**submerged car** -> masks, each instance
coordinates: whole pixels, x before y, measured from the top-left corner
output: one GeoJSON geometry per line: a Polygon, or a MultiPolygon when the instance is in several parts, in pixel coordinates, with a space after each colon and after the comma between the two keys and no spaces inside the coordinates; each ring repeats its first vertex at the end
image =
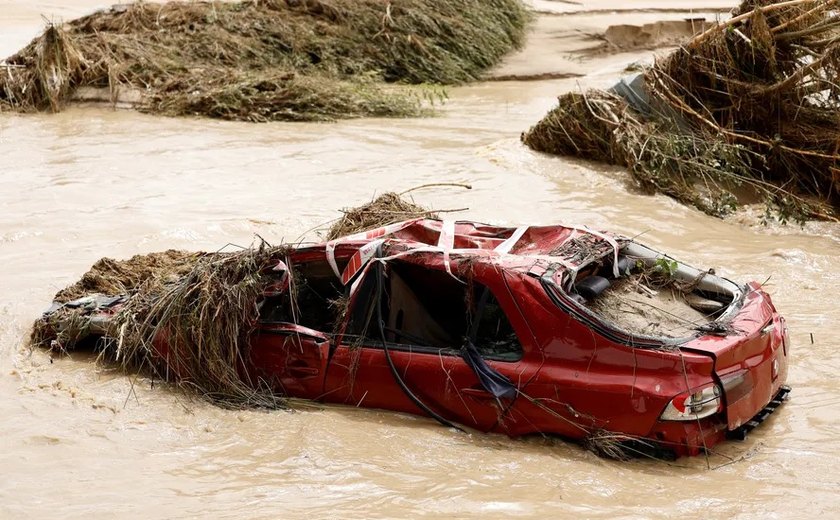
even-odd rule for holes
{"type": "MultiPolygon", "coordinates": [[[[270,274],[273,280],[258,303],[260,316],[238,371],[286,396],[431,416],[445,424],[510,435],[544,434],[583,441],[610,438],[625,452],[670,456],[697,455],[730,437],[742,438],[786,399],[789,344],[786,324],[758,283],[741,285],[682,263],[628,238],[585,228],[559,226],[498,227],[474,222],[415,219],[316,245],[293,247],[278,255],[270,274]]],[[[54,306],[44,318],[67,306],[85,307],[91,333],[108,334],[110,320],[130,296],[95,296],[54,306]]],[[[169,359],[166,337],[155,342],[158,358],[169,359]]],[[[166,367],[177,375],[178,365],[166,367]]]]}

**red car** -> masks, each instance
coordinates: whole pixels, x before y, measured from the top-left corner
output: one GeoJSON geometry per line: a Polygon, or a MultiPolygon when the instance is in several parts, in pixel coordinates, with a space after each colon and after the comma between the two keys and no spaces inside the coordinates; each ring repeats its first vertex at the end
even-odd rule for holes
{"type": "MultiPolygon", "coordinates": [[[[431,416],[444,423],[511,435],[546,434],[584,441],[598,447],[598,439],[610,439],[619,453],[675,456],[700,454],[728,437],[742,437],[785,400],[789,342],[786,325],[759,284],[741,285],[685,265],[622,236],[563,226],[498,227],[471,222],[416,219],[314,246],[298,247],[276,262],[275,281],[260,304],[261,319],[242,370],[287,396],[431,416]],[[290,283],[295,285],[296,301],[289,298],[290,283]],[[329,304],[343,297],[344,305],[329,304]]],[[[117,299],[94,305],[93,322],[107,320],[117,299]]]]}

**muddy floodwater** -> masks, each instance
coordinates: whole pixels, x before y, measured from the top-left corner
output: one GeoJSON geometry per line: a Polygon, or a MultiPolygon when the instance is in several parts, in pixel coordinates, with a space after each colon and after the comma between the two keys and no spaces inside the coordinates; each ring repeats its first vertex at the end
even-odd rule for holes
{"type": "MultiPolygon", "coordinates": [[[[751,216],[719,221],[665,198],[633,192],[618,169],[536,154],[521,146],[518,135],[545,114],[557,94],[580,86],[607,86],[629,62],[651,56],[641,51],[634,55],[600,55],[574,62],[587,73],[577,79],[493,82],[453,89],[439,117],[414,120],[368,120],[323,124],[245,124],[196,119],[166,119],[104,108],[73,108],[57,115],[0,115],[0,499],[0,518],[311,518],[430,517],[737,518],[826,517],[840,512],[840,377],[840,225],[759,226],[751,216]],[[375,192],[404,189],[430,182],[469,182],[473,190],[433,189],[416,192],[415,200],[439,209],[467,208],[462,217],[503,224],[575,222],[628,234],[701,268],[711,267],[735,281],[764,281],[792,330],[791,400],[743,442],[724,442],[713,455],[668,463],[645,460],[610,462],[563,441],[459,433],[422,418],[347,407],[299,408],[292,412],[228,411],[119,373],[80,354],[56,358],[24,348],[28,328],[57,290],[74,281],[100,256],[119,257],[168,248],[212,251],[228,244],[249,245],[257,234],[270,242],[316,237],[311,229],[338,216],[335,209],[369,200],[375,192]]],[[[0,55],[10,54],[38,32],[43,14],[52,19],[83,14],[101,2],[0,0],[0,55]]],[[[590,2],[602,18],[608,6],[590,2]]],[[[540,1],[540,9],[562,3],[540,1]]]]}

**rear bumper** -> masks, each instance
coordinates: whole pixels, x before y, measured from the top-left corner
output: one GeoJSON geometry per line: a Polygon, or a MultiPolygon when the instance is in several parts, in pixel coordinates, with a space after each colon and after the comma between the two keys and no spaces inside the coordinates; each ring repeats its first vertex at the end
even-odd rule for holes
{"type": "Polygon", "coordinates": [[[749,433],[763,422],[785,402],[788,400],[791,388],[785,385],[782,385],[771,401],[763,408],[750,420],[746,423],[738,428],[727,432],[727,438],[739,440],[744,440],[749,433]]]}
{"type": "Polygon", "coordinates": [[[726,423],[717,418],[710,418],[697,421],[661,421],[657,423],[652,433],[651,438],[662,452],[669,453],[675,458],[685,456],[695,456],[701,454],[726,439],[726,423]]]}

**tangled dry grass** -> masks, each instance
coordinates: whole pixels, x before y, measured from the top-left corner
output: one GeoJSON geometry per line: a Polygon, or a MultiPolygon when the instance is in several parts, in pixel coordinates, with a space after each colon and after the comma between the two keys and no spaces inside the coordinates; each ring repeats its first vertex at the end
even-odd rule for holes
{"type": "MultiPolygon", "coordinates": [[[[122,295],[127,298],[108,323],[107,330],[98,330],[101,355],[131,371],[146,370],[159,379],[190,387],[214,402],[231,406],[278,407],[283,401],[261,382],[252,380],[247,369],[249,339],[259,319],[259,303],[272,280],[271,269],[289,250],[261,243],[257,246],[233,253],[202,254],[170,252],[136,256],[124,261],[102,259],[74,285],[58,293],[55,299],[65,302],[75,296],[99,294],[122,295]]],[[[74,349],[96,326],[87,307],[61,307],[37,321],[32,332],[32,345],[63,350],[74,349]]]]}
{"type": "Polygon", "coordinates": [[[204,253],[198,253],[174,250],[168,250],[163,252],[135,256],[129,259],[120,261],[109,258],[103,258],[96,262],[91,268],[79,281],[57,293],[54,300],[63,303],[92,294],[118,295],[131,293],[149,279],[173,280],[189,272],[204,253]]]}
{"type": "Polygon", "coordinates": [[[357,207],[342,210],[343,216],[331,226],[327,234],[327,241],[359,232],[384,226],[393,223],[416,218],[438,218],[438,214],[434,211],[403,198],[398,193],[386,192],[367,203],[357,207]]]}
{"type": "Polygon", "coordinates": [[[837,0],[796,0],[778,3],[767,0],[744,0],[731,20],[711,28],[644,71],[647,105],[631,104],[614,92],[594,90],[560,96],[558,107],[522,136],[525,143],[535,150],[590,159],[627,166],[641,187],[667,194],[717,217],[728,214],[743,200],[758,199],[764,202],[768,215],[782,220],[816,218],[836,220],[840,197],[840,91],[836,81],[840,67],[840,25],[837,0]]]}
{"type": "MultiPolygon", "coordinates": [[[[259,321],[261,304],[280,276],[273,269],[282,260],[288,267],[293,282],[287,294],[295,308],[303,308],[297,288],[303,283],[289,258],[290,246],[270,246],[261,240],[257,245],[237,252],[195,253],[172,250],[135,256],[127,260],[101,259],[75,283],[57,293],[54,300],[61,305],[36,321],[31,336],[31,345],[59,351],[70,351],[93,339],[102,357],[129,371],[144,371],[156,378],[190,388],[214,402],[231,407],[284,407],[284,396],[278,394],[266,382],[255,379],[249,369],[250,340],[259,321]],[[124,297],[109,311],[86,301],[98,295],[124,297]],[[110,313],[107,320],[101,320],[101,315],[110,313]]],[[[337,222],[332,233],[351,233],[392,222],[435,213],[394,193],[387,193],[360,207],[346,209],[341,221],[337,222]]],[[[346,297],[330,302],[341,318],[346,310],[346,297]]]]}
{"type": "Polygon", "coordinates": [[[255,0],[240,2],[206,1],[122,4],[61,25],[49,25],[43,34],[0,66],[0,110],[60,110],[78,87],[108,88],[114,101],[122,88],[143,93],[139,110],[166,115],[196,115],[248,121],[293,120],[323,120],[367,116],[411,116],[423,114],[423,97],[440,95],[440,89],[393,89],[383,83],[450,85],[473,80],[523,41],[528,14],[520,0],[453,0],[445,3],[432,0],[255,0]]]}

